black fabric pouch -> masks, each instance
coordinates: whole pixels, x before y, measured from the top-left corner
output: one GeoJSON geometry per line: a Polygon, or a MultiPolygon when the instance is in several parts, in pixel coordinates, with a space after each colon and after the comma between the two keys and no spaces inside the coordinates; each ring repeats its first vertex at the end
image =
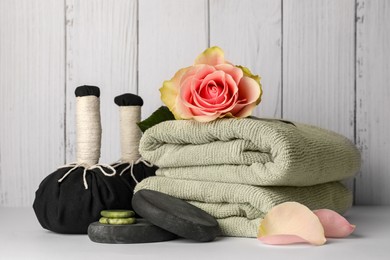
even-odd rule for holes
{"type": "Polygon", "coordinates": [[[118,174],[121,173],[121,177],[130,187],[133,192],[137,183],[148,177],[155,176],[155,173],[158,168],[157,166],[150,166],[146,165],[142,162],[138,162],[140,163],[135,164],[131,167],[133,167],[132,173],[133,171],[133,177],[131,174],[131,168],[130,168],[126,170],[122,173],[125,168],[130,166],[130,164],[126,163],[124,163],[114,167],[118,174]]]}
{"type": "Polygon", "coordinates": [[[99,220],[101,210],[110,209],[132,209],[131,204],[133,190],[119,175],[111,176],[106,176],[97,168],[91,170],[87,170],[86,176],[86,180],[88,184],[88,189],[86,189],[83,183],[83,174],[84,168],[80,167],[72,171],[62,182],[58,182],[72,167],[67,168],[61,168],[47,176],[40,184],[33,204],[33,208],[38,219],[43,228],[59,233],[78,234],[86,234],[89,224],[99,220]]]}

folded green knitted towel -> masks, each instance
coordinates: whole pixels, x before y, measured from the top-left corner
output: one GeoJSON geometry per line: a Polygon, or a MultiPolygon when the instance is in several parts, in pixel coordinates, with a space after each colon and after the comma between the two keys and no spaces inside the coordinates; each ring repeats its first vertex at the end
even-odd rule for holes
{"type": "Polygon", "coordinates": [[[190,120],[180,120],[163,122],[147,130],[142,137],[140,145],[140,152],[143,158],[158,166],[157,175],[182,179],[213,181],[266,186],[307,186],[345,179],[354,175],[360,167],[360,154],[354,145],[346,138],[336,133],[312,126],[296,123],[292,124],[274,120],[247,119],[222,119],[207,123],[202,123],[190,120]]]}
{"type": "Polygon", "coordinates": [[[185,180],[156,176],[145,179],[136,186],[135,192],[141,189],[146,189],[155,190],[185,200],[209,213],[216,218],[220,225],[223,235],[228,236],[256,237],[261,218],[273,207],[278,204],[288,201],[297,201],[313,209],[325,208],[334,210],[340,213],[344,212],[351,206],[352,200],[351,194],[340,182],[335,182],[305,187],[260,187],[248,185],[201,181],[185,180]]]}

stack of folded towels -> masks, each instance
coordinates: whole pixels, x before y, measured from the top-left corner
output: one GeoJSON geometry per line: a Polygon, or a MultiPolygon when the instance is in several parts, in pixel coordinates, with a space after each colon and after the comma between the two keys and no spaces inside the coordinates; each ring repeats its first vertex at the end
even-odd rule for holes
{"type": "Polygon", "coordinates": [[[135,192],[141,189],[152,189],[185,200],[209,213],[216,218],[220,225],[223,235],[230,236],[256,237],[261,218],[275,205],[288,201],[294,201],[304,204],[311,209],[328,208],[343,214],[352,204],[352,193],[339,182],[342,180],[351,177],[357,172],[360,166],[360,154],[354,145],[347,139],[339,134],[312,126],[284,121],[252,118],[238,119],[231,119],[222,119],[207,123],[202,123],[190,120],[166,121],[154,126],[146,131],[141,139],[140,152],[144,159],[158,166],[157,176],[145,179],[136,186],[135,192]]]}

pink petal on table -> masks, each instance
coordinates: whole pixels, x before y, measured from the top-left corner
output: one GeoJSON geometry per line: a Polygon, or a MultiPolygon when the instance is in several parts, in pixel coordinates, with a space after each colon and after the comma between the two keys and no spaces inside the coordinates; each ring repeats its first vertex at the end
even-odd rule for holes
{"type": "Polygon", "coordinates": [[[301,243],[309,243],[308,241],[296,235],[270,235],[268,236],[260,237],[257,239],[266,244],[275,245],[283,245],[301,243]]]}
{"type": "Polygon", "coordinates": [[[332,210],[328,209],[320,209],[312,212],[319,218],[319,219],[321,223],[323,226],[325,234],[325,237],[336,238],[341,238],[349,236],[355,229],[355,225],[351,225],[345,218],[336,212],[332,210]]]}
{"type": "MultiPolygon", "coordinates": [[[[259,227],[258,238],[270,236],[279,236],[280,242],[295,242],[297,236],[314,245],[321,245],[325,244],[326,240],[323,227],[317,216],[307,207],[305,205],[295,202],[285,202],[275,206],[266,214],[259,227]],[[283,238],[284,235],[295,236],[291,237],[283,238]]],[[[273,242],[278,242],[278,238],[275,238],[273,242]]]]}

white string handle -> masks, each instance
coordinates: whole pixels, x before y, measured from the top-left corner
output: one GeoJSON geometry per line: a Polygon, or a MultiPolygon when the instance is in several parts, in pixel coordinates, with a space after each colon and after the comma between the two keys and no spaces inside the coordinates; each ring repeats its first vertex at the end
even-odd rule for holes
{"type": "Polygon", "coordinates": [[[72,172],[79,167],[83,167],[83,181],[85,189],[88,189],[88,184],[86,178],[86,174],[88,170],[99,169],[106,176],[113,176],[116,174],[116,170],[112,166],[105,164],[98,164],[100,156],[101,140],[101,135],[102,129],[101,129],[100,106],[100,98],[94,95],[88,95],[84,96],[76,96],[76,138],[77,162],[66,165],[58,168],[71,168],[57,181],[60,183],[72,172]],[[103,167],[108,169],[112,172],[107,172],[103,167]]]}
{"type": "Polygon", "coordinates": [[[141,106],[120,106],[120,132],[121,154],[121,161],[126,162],[133,162],[138,160],[141,156],[139,152],[139,145],[142,134],[140,129],[137,124],[141,119],[141,106]]]}
{"type": "Polygon", "coordinates": [[[130,172],[131,176],[135,182],[136,183],[138,184],[139,182],[136,178],[133,171],[134,165],[139,163],[141,162],[145,164],[145,165],[149,167],[153,167],[153,164],[146,161],[141,157],[136,161],[126,162],[119,161],[111,165],[114,167],[118,167],[125,164],[130,164],[124,168],[120,173],[119,175],[122,176],[123,173],[129,169],[130,169],[130,172]]]}
{"type": "Polygon", "coordinates": [[[101,131],[100,106],[100,102],[99,98],[93,95],[78,97],[76,99],[76,132],[77,136],[76,140],[77,144],[76,151],[77,149],[77,163],[82,164],[89,166],[97,164],[100,157],[101,137],[101,131]]]}
{"type": "Polygon", "coordinates": [[[59,183],[63,181],[71,172],[80,167],[82,167],[84,168],[83,173],[83,181],[85,189],[88,189],[88,184],[86,178],[86,174],[88,170],[92,170],[97,168],[100,169],[103,174],[110,177],[115,175],[116,174],[116,170],[111,166],[106,164],[97,164],[90,166],[84,164],[76,163],[72,163],[60,167],[57,169],[66,168],[70,168],[58,181],[59,183]],[[110,170],[112,172],[110,173],[105,171],[103,167],[104,167],[110,170]]]}
{"type": "Polygon", "coordinates": [[[120,115],[120,131],[121,153],[121,159],[117,162],[113,164],[113,167],[117,167],[125,164],[129,164],[120,172],[120,176],[125,172],[130,169],[130,173],[135,183],[139,183],[134,174],[134,165],[143,162],[146,166],[152,167],[153,165],[145,161],[141,156],[139,152],[139,145],[142,134],[140,129],[137,124],[141,119],[141,105],[119,105],[120,115]]]}

